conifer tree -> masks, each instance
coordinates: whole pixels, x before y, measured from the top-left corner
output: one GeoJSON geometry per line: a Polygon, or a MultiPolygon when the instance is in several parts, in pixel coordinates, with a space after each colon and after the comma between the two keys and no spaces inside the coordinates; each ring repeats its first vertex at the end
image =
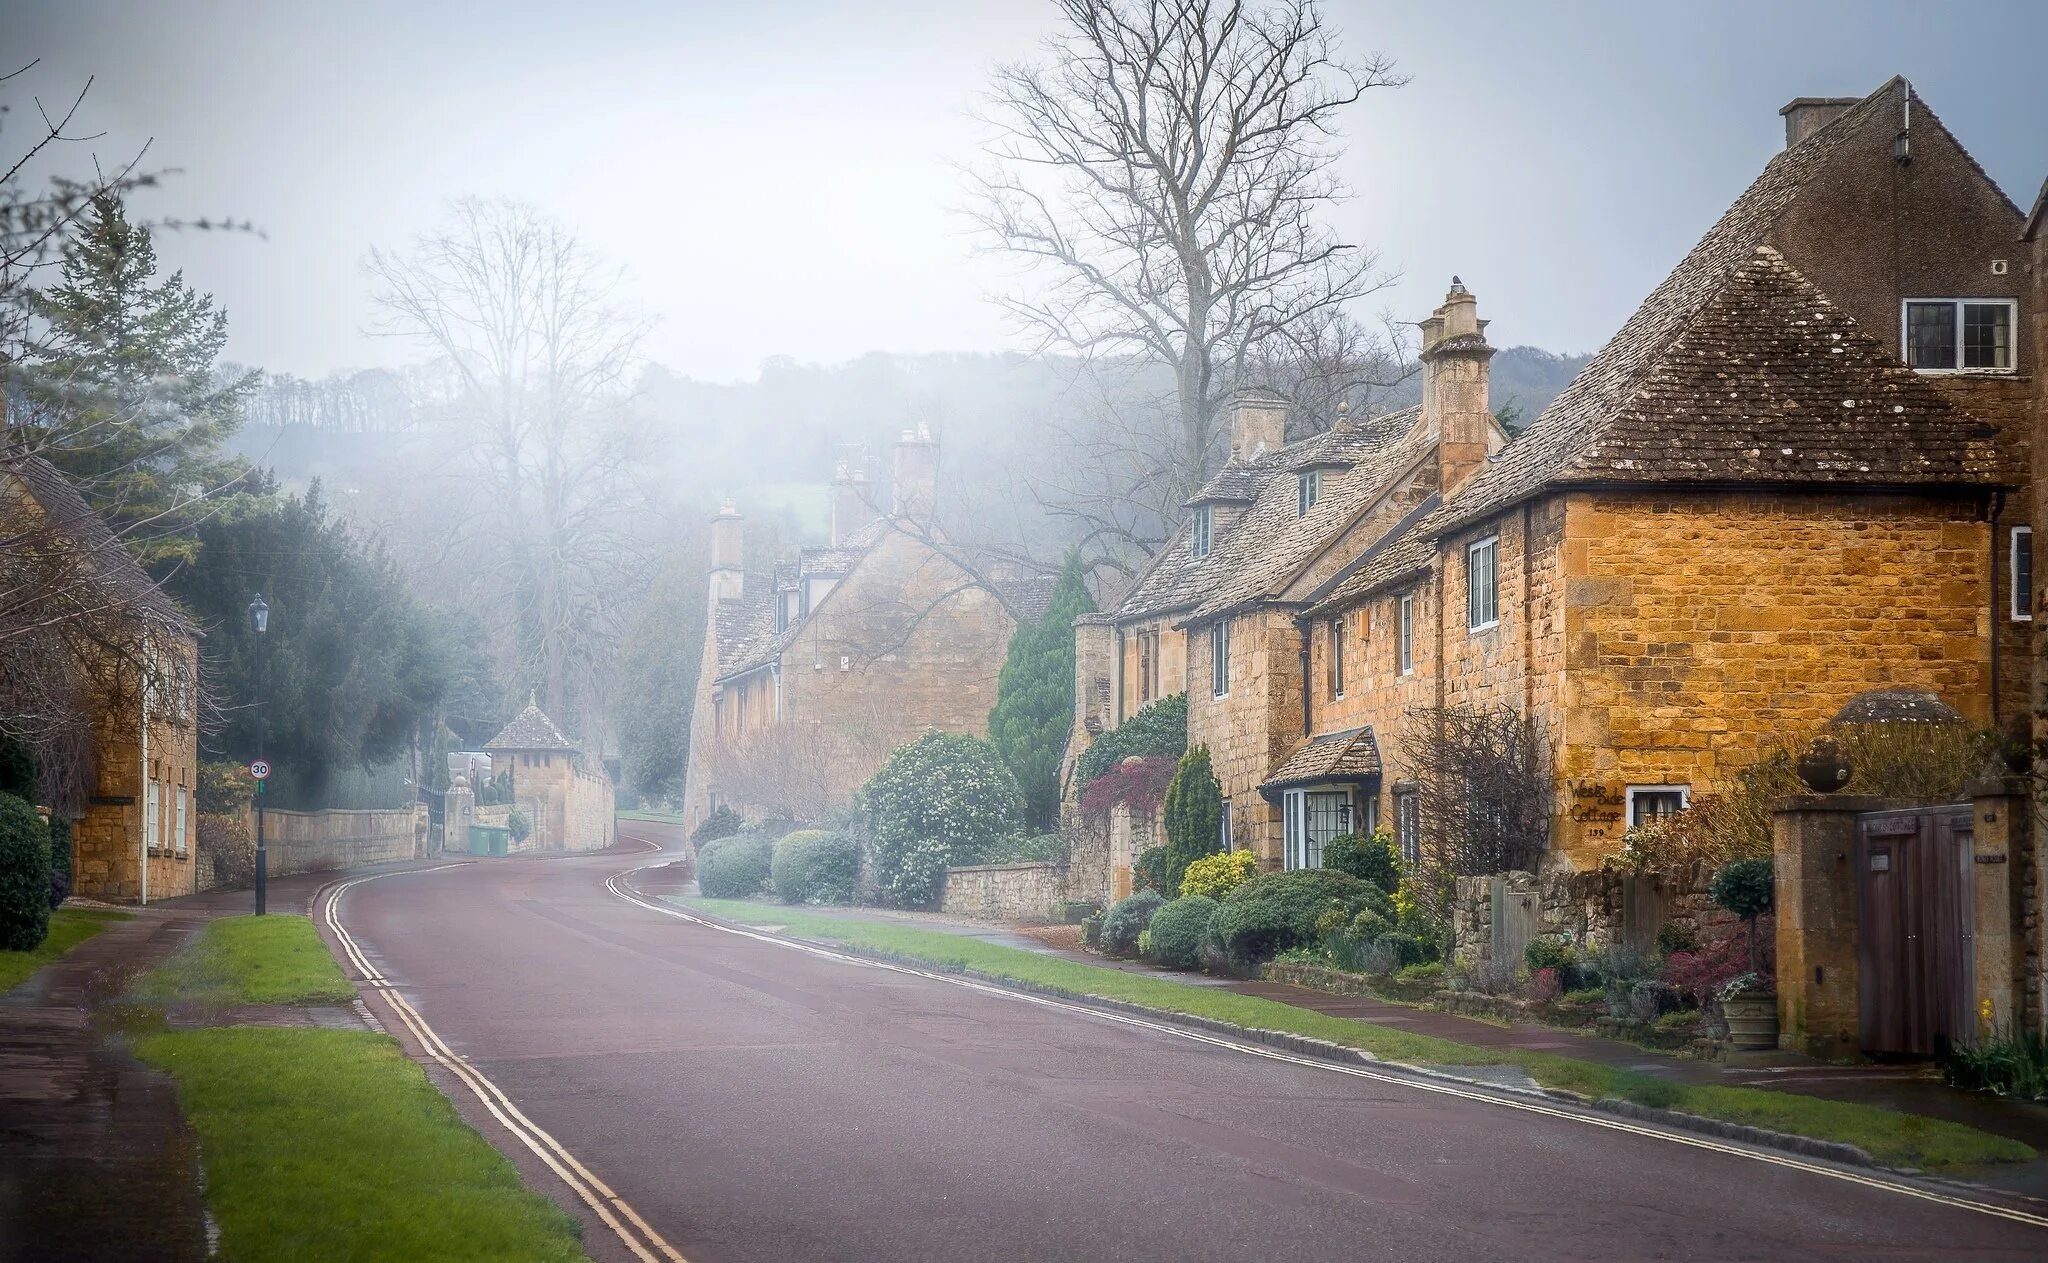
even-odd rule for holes
{"type": "Polygon", "coordinates": [[[1221,849],[1220,823],[1223,810],[1220,785],[1213,772],[1210,754],[1206,746],[1195,746],[1182,755],[1164,796],[1164,822],[1168,839],[1165,852],[1167,891],[1177,892],[1186,868],[1194,861],[1221,849]]]}
{"type": "Polygon", "coordinates": [[[160,282],[150,230],[129,222],[117,195],[96,195],[67,246],[57,283],[33,297],[32,308],[47,327],[36,362],[25,367],[16,438],[63,470],[145,564],[192,558],[199,503],[234,482],[238,466],[220,450],[239,425],[242,402],[257,374],[222,379],[215,363],[227,337],[227,315],[175,273],[160,282]]]}
{"type": "Polygon", "coordinates": [[[998,697],[989,719],[990,739],[1023,790],[1027,827],[1048,830],[1057,823],[1060,793],[1059,770],[1065,741],[1072,723],[1075,668],[1074,618],[1095,609],[1077,553],[1068,554],[1043,617],[1017,627],[998,681],[998,697]]]}

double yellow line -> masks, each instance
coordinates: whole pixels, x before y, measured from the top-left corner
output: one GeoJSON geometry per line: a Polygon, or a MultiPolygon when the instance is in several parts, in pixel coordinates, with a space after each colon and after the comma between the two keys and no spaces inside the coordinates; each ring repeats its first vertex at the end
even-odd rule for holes
{"type": "Polygon", "coordinates": [[[365,985],[376,990],[390,1006],[427,1056],[462,1082],[500,1124],[553,1171],[643,1263],[688,1263],[684,1258],[623,1199],[553,1137],[524,1114],[498,1086],[450,1048],[368,958],[340,920],[339,909],[342,898],[352,887],[381,878],[465,866],[442,865],[431,868],[379,874],[343,882],[330,888],[317,903],[319,916],[337,938],[365,985]]]}

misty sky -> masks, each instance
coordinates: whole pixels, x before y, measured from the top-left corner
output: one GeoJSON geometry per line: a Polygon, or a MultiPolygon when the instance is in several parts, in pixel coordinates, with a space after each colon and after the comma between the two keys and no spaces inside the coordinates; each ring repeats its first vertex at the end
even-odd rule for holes
{"type": "MultiPolygon", "coordinates": [[[[429,226],[450,196],[499,193],[538,203],[627,270],[628,294],[660,318],[647,352],[687,374],[745,379],[771,354],[829,363],[866,352],[1025,348],[985,295],[1011,282],[1004,267],[973,252],[950,162],[971,158],[979,131],[966,112],[993,63],[1030,54],[1053,14],[1030,0],[654,3],[301,3],[0,0],[0,36],[9,65],[41,56],[31,82],[47,103],[98,77],[82,120],[109,162],[151,139],[151,162],[183,169],[147,211],[254,219],[269,239],[185,234],[162,241],[159,253],[230,310],[233,360],[304,375],[415,358],[412,347],[374,337],[362,256],[429,226]]],[[[1455,271],[1478,293],[1496,342],[1588,351],[1602,342],[1783,142],[1778,107],[1795,95],[1860,95],[1903,72],[2023,209],[2048,173],[2048,2],[1715,4],[1329,1],[1326,11],[1351,50],[1382,50],[1414,77],[1409,87],[1372,94],[1350,114],[1345,172],[1357,195],[1332,213],[1344,237],[1376,248],[1402,281],[1365,305],[1411,320],[1428,313],[1455,271]]]]}

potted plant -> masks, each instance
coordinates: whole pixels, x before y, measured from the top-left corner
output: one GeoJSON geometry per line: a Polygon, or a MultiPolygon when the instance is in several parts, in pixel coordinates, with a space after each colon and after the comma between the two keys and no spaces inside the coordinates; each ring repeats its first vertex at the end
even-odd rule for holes
{"type": "Polygon", "coordinates": [[[1774,978],[1758,970],[1758,919],[1773,907],[1773,870],[1769,859],[1746,859],[1731,862],[1717,872],[1708,891],[1716,904],[1744,920],[1748,938],[1748,971],[1720,987],[1717,997],[1734,1048],[1751,1050],[1777,1048],[1779,1028],[1774,978]]]}

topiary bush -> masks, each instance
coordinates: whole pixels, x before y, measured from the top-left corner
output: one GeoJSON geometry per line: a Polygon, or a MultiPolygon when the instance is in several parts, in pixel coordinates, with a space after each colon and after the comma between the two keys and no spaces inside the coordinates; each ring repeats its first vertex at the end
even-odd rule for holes
{"type": "Polygon", "coordinates": [[[1154,913],[1148,927],[1148,958],[1163,966],[1180,969],[1197,969],[1202,963],[1202,944],[1219,903],[1214,898],[1190,894],[1166,903],[1154,913]]]}
{"type": "Polygon", "coordinates": [[[770,877],[776,895],[786,903],[828,904],[852,902],[861,861],[857,844],[853,838],[820,830],[800,830],[788,834],[773,843],[770,877]]]}
{"type": "Polygon", "coordinates": [[[1133,865],[1133,880],[1135,888],[1155,891],[1164,896],[1173,893],[1166,884],[1166,874],[1169,863],[1167,848],[1162,845],[1145,848],[1136,858],[1133,865]]]}
{"type": "Polygon", "coordinates": [[[1137,950],[1138,936],[1147,929],[1154,915],[1166,902],[1156,891],[1143,890],[1115,903],[1106,914],[1099,935],[1099,944],[1105,953],[1117,956],[1130,956],[1137,950]]]}
{"type": "Polygon", "coordinates": [[[1191,863],[1182,878],[1178,894],[1184,897],[1198,895],[1220,900],[1257,874],[1258,867],[1256,855],[1249,848],[1206,856],[1191,863]]]}
{"type": "Polygon", "coordinates": [[[1339,914],[1345,924],[1366,908],[1391,917],[1393,909],[1384,891],[1347,874],[1320,868],[1264,874],[1249,880],[1222,901],[1215,915],[1216,933],[1222,947],[1237,968],[1251,968],[1286,950],[1318,945],[1323,920],[1327,914],[1339,914]]]}
{"type": "Polygon", "coordinates": [[[1178,890],[1188,865],[1221,849],[1221,823],[1223,807],[1220,786],[1213,772],[1208,748],[1200,746],[1188,750],[1180,759],[1164,795],[1164,823],[1167,835],[1167,859],[1164,890],[1178,890]]]}
{"type": "Polygon", "coordinates": [[[742,817],[729,806],[721,805],[702,821],[689,836],[693,846],[699,850],[708,842],[737,834],[742,831],[744,824],[742,817]]]}
{"type": "Polygon", "coordinates": [[[522,811],[516,808],[507,813],[507,831],[513,843],[522,843],[531,835],[532,827],[530,818],[522,811]]]}
{"type": "Polygon", "coordinates": [[[0,794],[0,950],[29,951],[41,945],[47,934],[51,909],[49,900],[51,876],[49,827],[28,802],[11,794],[0,794]]]}
{"type": "Polygon", "coordinates": [[[1185,694],[1177,694],[1157,700],[1141,709],[1122,724],[1101,735],[1076,761],[1074,779],[1077,790],[1084,790],[1093,780],[1119,765],[1128,756],[1162,756],[1177,760],[1185,753],[1188,709],[1185,694]]]}
{"type": "Polygon", "coordinates": [[[1322,852],[1322,867],[1345,873],[1371,883],[1391,896],[1399,887],[1401,879],[1401,864],[1391,835],[1382,830],[1363,837],[1347,834],[1325,842],[1322,852]]]}
{"type": "Polygon", "coordinates": [[[879,892],[892,903],[926,907],[937,900],[947,867],[972,864],[1020,829],[1024,803],[1014,778],[987,740],[933,731],[897,750],[861,791],[870,816],[875,877],[879,892]]]}
{"type": "Polygon", "coordinates": [[[1710,884],[1709,895],[1717,905],[1741,918],[1748,931],[1749,966],[1752,973],[1758,971],[1761,957],[1758,942],[1757,924],[1760,917],[1772,909],[1774,897],[1773,861],[1764,857],[1731,861],[1717,871],[1710,884]]]}
{"type": "Polygon", "coordinates": [[[744,898],[761,892],[769,883],[772,860],[771,843],[766,837],[743,833],[707,843],[698,856],[697,873],[700,893],[711,898],[744,898]]]}
{"type": "Polygon", "coordinates": [[[72,882],[72,821],[54,815],[49,822],[51,858],[50,906],[54,911],[70,893],[72,882]]]}

